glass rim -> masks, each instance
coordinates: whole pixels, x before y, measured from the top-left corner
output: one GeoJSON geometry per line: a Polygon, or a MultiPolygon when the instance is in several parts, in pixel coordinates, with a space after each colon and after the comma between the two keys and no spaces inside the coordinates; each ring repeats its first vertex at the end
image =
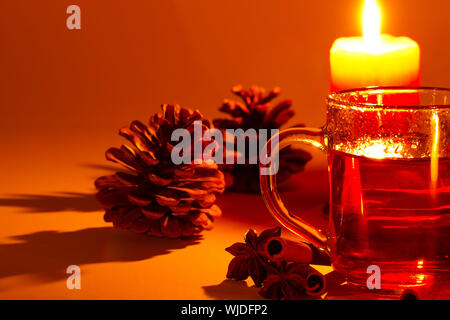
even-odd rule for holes
{"type": "Polygon", "coordinates": [[[349,89],[334,92],[328,95],[327,100],[327,104],[336,104],[345,107],[355,107],[365,109],[388,109],[413,110],[446,109],[450,109],[450,88],[437,87],[415,86],[410,87],[402,86],[373,86],[369,87],[349,89]],[[449,96],[449,105],[435,104],[412,105],[408,106],[404,105],[385,105],[366,102],[354,102],[346,101],[343,99],[339,99],[340,96],[350,93],[357,93],[374,91],[385,90],[398,91],[398,93],[408,93],[408,91],[414,91],[410,93],[419,93],[420,91],[433,92],[446,92],[449,96]]]}

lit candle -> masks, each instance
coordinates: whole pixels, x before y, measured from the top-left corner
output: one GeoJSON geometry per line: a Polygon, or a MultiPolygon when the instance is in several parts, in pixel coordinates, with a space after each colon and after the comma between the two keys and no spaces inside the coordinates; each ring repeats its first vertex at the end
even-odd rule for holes
{"type": "Polygon", "coordinates": [[[336,91],[346,89],[373,86],[420,86],[420,49],[418,44],[412,39],[405,37],[394,37],[390,35],[381,34],[381,15],[380,10],[375,0],[366,0],[363,17],[363,37],[340,38],[335,41],[330,52],[331,82],[331,91],[336,91]]]}
{"type": "MultiPolygon", "coordinates": [[[[420,49],[418,44],[410,38],[404,37],[394,37],[390,35],[381,34],[381,15],[380,10],[375,0],[366,0],[364,8],[363,21],[363,37],[340,38],[335,41],[330,51],[330,86],[332,92],[341,90],[374,86],[420,86],[420,49]]],[[[364,202],[361,184],[359,161],[358,157],[346,158],[346,171],[343,178],[348,186],[342,193],[342,201],[353,208],[354,212],[364,216],[364,202]]],[[[370,157],[381,158],[385,156],[386,144],[381,143],[370,147],[365,146],[361,155],[370,157]]],[[[399,94],[392,103],[398,102],[398,104],[409,105],[417,101],[410,101],[411,97],[403,97],[399,94]]],[[[361,248],[367,245],[361,238],[361,248]]],[[[376,103],[383,103],[383,101],[372,101],[376,103]]],[[[365,224],[360,228],[367,228],[365,224]]]]}

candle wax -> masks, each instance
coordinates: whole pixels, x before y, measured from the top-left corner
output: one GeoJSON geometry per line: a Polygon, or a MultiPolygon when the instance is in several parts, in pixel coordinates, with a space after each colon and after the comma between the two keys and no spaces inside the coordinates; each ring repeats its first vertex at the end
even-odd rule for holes
{"type": "Polygon", "coordinates": [[[388,35],[381,35],[380,40],[374,43],[369,43],[362,37],[353,37],[336,39],[332,47],[330,53],[331,81],[331,90],[335,91],[353,88],[358,88],[372,86],[416,86],[420,85],[420,49],[418,44],[410,38],[404,37],[395,37],[388,35]]]}

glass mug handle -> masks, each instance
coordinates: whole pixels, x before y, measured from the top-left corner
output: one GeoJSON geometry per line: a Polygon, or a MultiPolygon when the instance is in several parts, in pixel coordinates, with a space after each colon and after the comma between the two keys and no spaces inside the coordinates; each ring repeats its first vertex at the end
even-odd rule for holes
{"type": "MultiPolygon", "coordinates": [[[[270,213],[285,227],[292,232],[310,242],[320,249],[328,251],[327,241],[327,237],[324,232],[301,219],[293,215],[287,210],[280,197],[277,189],[276,174],[272,174],[274,169],[274,164],[272,160],[271,167],[271,174],[263,175],[261,173],[263,169],[267,169],[267,165],[260,163],[260,185],[263,198],[270,213]]],[[[295,143],[303,143],[311,145],[323,151],[326,151],[326,146],[324,142],[325,138],[324,129],[310,128],[300,127],[302,128],[293,128],[282,131],[277,136],[273,136],[266,145],[265,150],[267,155],[271,155],[271,148],[279,152],[295,143]]]]}

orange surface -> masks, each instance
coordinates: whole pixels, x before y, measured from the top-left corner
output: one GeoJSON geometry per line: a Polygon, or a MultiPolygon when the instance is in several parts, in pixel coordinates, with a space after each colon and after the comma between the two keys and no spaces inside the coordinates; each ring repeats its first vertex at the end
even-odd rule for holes
{"type": "MultiPolygon", "coordinates": [[[[223,217],[217,220],[213,230],[204,233],[202,238],[197,240],[167,240],[138,235],[129,232],[116,230],[102,220],[103,214],[93,196],[93,181],[95,177],[111,172],[112,168],[103,159],[103,152],[111,134],[98,134],[77,133],[65,141],[54,136],[54,131],[50,133],[17,138],[14,142],[6,143],[7,153],[2,156],[2,164],[0,194],[0,298],[7,299],[25,298],[100,299],[107,298],[142,299],[258,298],[257,289],[247,288],[245,283],[225,281],[226,268],[232,256],[223,249],[235,242],[241,241],[244,233],[250,226],[259,230],[277,225],[265,208],[262,198],[257,195],[238,195],[228,194],[221,197],[219,203],[223,210],[223,217]],[[72,264],[79,265],[81,269],[81,290],[67,290],[65,269],[72,264]]],[[[315,221],[325,223],[321,216],[320,209],[327,197],[327,171],[310,171],[298,184],[298,188],[293,188],[297,180],[287,187],[288,203],[295,208],[305,207],[305,212],[316,216],[315,221]],[[308,181],[317,181],[312,187],[308,181]]]]}
{"type": "MultiPolygon", "coordinates": [[[[8,152],[1,156],[0,195],[0,299],[261,299],[251,281],[239,282],[225,279],[228,264],[232,256],[223,249],[236,242],[242,241],[244,233],[251,227],[259,231],[278,225],[266,210],[260,195],[225,194],[217,200],[223,211],[223,216],[217,220],[212,231],[204,232],[201,238],[196,240],[174,240],[154,238],[114,229],[103,221],[103,214],[94,198],[93,181],[97,176],[113,172],[114,167],[107,164],[103,157],[103,151],[114,139],[110,133],[98,132],[94,135],[84,132],[71,133],[71,139],[62,139],[52,131],[26,137],[18,137],[12,142],[1,142],[8,152]],[[67,290],[65,269],[72,264],[81,266],[81,290],[67,290]]],[[[317,154],[316,161],[318,168],[309,170],[292,178],[280,190],[287,206],[319,227],[326,228],[327,222],[320,211],[328,195],[327,173],[323,165],[325,157],[317,154]]],[[[318,271],[328,274],[329,299],[375,298],[375,296],[340,285],[341,278],[330,272],[332,268],[318,266],[318,271]]],[[[283,236],[296,239],[285,230],[283,236]]]]}
{"type": "MultiPolygon", "coordinates": [[[[214,229],[196,243],[177,240],[159,240],[116,231],[103,221],[102,214],[92,196],[94,178],[112,170],[104,159],[104,150],[121,143],[116,131],[134,119],[146,120],[163,103],[175,103],[198,108],[210,118],[219,115],[217,108],[234,84],[271,86],[279,85],[283,90],[283,97],[292,98],[297,115],[293,121],[319,127],[325,120],[324,100],[329,89],[328,52],[333,41],[340,36],[360,35],[359,10],[363,1],[298,1],[240,0],[94,1],[16,0],[0,2],[0,148],[0,298],[155,298],[159,299],[242,298],[258,298],[256,290],[241,283],[224,281],[227,264],[231,257],[223,248],[241,239],[249,225],[259,229],[277,225],[267,212],[260,197],[227,195],[220,200],[224,213],[214,229]],[[76,3],[82,8],[82,31],[66,30],[66,6],[76,3]],[[80,264],[82,272],[82,290],[67,290],[65,268],[71,264],[80,264]]],[[[386,30],[395,35],[410,36],[421,45],[423,56],[423,85],[450,86],[450,64],[449,1],[396,0],[383,2],[386,30]]],[[[307,214],[317,216],[327,189],[323,157],[316,155],[309,178],[295,180],[288,195],[292,207],[308,206],[307,214]]],[[[354,296],[349,291],[330,289],[337,298],[354,296]]]]}

